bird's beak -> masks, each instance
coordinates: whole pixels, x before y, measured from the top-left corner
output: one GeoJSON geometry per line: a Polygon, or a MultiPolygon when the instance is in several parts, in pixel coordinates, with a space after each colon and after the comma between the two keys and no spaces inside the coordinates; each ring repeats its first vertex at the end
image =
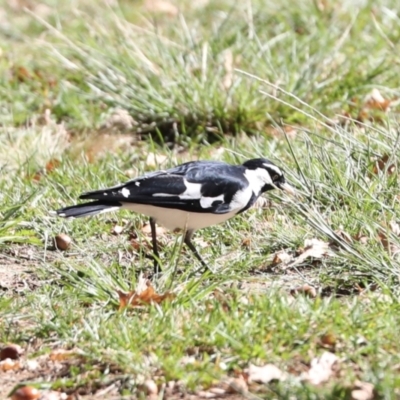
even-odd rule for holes
{"type": "Polygon", "coordinates": [[[278,187],[288,193],[295,196],[296,195],[298,194],[294,187],[289,184],[285,182],[286,183],[280,183],[278,187]]]}

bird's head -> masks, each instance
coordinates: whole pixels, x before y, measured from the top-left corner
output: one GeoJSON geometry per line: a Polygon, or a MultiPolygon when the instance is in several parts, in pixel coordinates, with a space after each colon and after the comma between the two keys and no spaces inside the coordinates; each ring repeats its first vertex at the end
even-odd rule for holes
{"type": "Polygon", "coordinates": [[[256,185],[260,186],[260,191],[261,193],[278,188],[287,192],[294,195],[296,192],[292,186],[286,182],[284,175],[281,169],[270,161],[264,158],[259,158],[246,161],[243,165],[247,170],[246,176],[252,185],[256,186],[256,185]]]}

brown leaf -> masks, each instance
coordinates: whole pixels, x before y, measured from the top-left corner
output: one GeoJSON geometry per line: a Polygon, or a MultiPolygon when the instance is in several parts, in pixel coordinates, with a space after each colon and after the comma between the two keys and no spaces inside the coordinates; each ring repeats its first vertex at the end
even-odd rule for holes
{"type": "Polygon", "coordinates": [[[168,160],[168,156],[167,156],[163,154],[159,154],[149,153],[146,159],[146,165],[150,167],[156,167],[158,168],[168,160]]]}
{"type": "Polygon", "coordinates": [[[334,354],[329,352],[324,352],[321,356],[313,359],[312,358],[310,370],[302,375],[302,379],[305,380],[314,385],[318,385],[322,383],[327,382],[335,372],[335,367],[339,361],[338,357],[334,354]]]}
{"type": "Polygon", "coordinates": [[[19,360],[13,360],[9,358],[7,358],[0,362],[0,371],[4,371],[17,370],[21,368],[21,364],[19,360]]]}
{"type": "Polygon", "coordinates": [[[390,105],[392,101],[384,98],[378,89],[374,88],[366,97],[364,101],[364,105],[363,108],[375,110],[386,111],[388,110],[390,105]]]}
{"type": "Polygon", "coordinates": [[[361,232],[358,232],[353,238],[360,243],[364,245],[368,243],[369,238],[361,232]]]}
{"type": "MultiPolygon", "coordinates": [[[[381,229],[378,233],[378,239],[387,252],[393,257],[400,253],[400,247],[396,244],[391,241],[389,235],[387,234],[387,230],[383,229],[381,229]]],[[[399,237],[400,235],[400,227],[395,221],[391,221],[389,224],[389,228],[391,232],[392,231],[395,236],[399,237]]]]}
{"type": "Polygon", "coordinates": [[[238,375],[240,376],[234,378],[230,378],[225,382],[226,386],[226,393],[240,393],[244,394],[248,391],[248,387],[246,381],[243,376],[244,375],[238,375]]]}
{"type": "Polygon", "coordinates": [[[123,131],[132,129],[135,126],[139,124],[135,121],[128,111],[124,109],[116,109],[106,120],[101,127],[101,129],[112,130],[119,130],[123,131]]]}
{"type": "Polygon", "coordinates": [[[285,380],[285,374],[279,368],[272,364],[267,364],[261,367],[249,363],[249,366],[246,372],[248,376],[248,382],[268,383],[274,380],[285,380]]]}
{"type": "Polygon", "coordinates": [[[352,243],[353,241],[352,237],[348,234],[348,233],[341,229],[335,231],[335,234],[343,240],[348,243],[352,243]]]}
{"type": "Polygon", "coordinates": [[[307,284],[304,284],[304,285],[296,287],[296,288],[290,290],[290,294],[294,295],[301,294],[311,298],[315,298],[317,295],[317,290],[313,287],[307,284]]]}
{"type": "Polygon", "coordinates": [[[278,252],[274,255],[273,261],[272,259],[272,264],[275,265],[283,263],[283,264],[287,264],[291,261],[293,257],[287,253],[283,250],[278,252]]]}
{"type": "MultiPolygon", "coordinates": [[[[141,232],[149,236],[151,235],[151,225],[149,224],[144,224],[142,228],[141,227],[141,232]]],[[[164,227],[156,225],[156,233],[157,237],[158,237],[165,234],[167,231],[164,227]]]]}
{"type": "Polygon", "coordinates": [[[119,311],[127,307],[135,307],[140,306],[146,304],[150,304],[155,303],[160,304],[162,301],[172,299],[176,296],[169,292],[162,294],[157,294],[153,287],[149,284],[146,289],[139,292],[133,291],[127,293],[117,290],[119,297],[119,311]]]}
{"type": "Polygon", "coordinates": [[[394,163],[387,165],[389,160],[392,158],[389,154],[384,154],[381,158],[376,161],[374,166],[373,169],[373,173],[376,174],[383,171],[388,175],[390,176],[394,174],[396,170],[396,167],[394,163]]]}
{"type": "Polygon", "coordinates": [[[368,382],[356,381],[354,385],[355,389],[351,391],[351,399],[354,400],[372,400],[375,398],[375,394],[374,385],[368,382]]]}
{"type": "Polygon", "coordinates": [[[304,248],[301,253],[292,263],[288,265],[288,268],[292,267],[302,262],[309,257],[317,258],[321,258],[326,255],[330,254],[330,248],[329,243],[323,241],[318,239],[306,239],[304,244],[304,248]]]}
{"type": "Polygon", "coordinates": [[[68,360],[72,358],[80,357],[82,354],[81,350],[77,349],[65,350],[67,349],[59,349],[52,351],[49,356],[49,360],[56,362],[60,362],[68,360]]]}

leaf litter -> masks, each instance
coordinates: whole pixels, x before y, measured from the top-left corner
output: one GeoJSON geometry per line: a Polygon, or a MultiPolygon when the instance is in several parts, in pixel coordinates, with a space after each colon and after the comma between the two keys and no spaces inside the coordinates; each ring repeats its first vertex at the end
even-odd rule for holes
{"type": "Polygon", "coordinates": [[[172,300],[176,295],[170,292],[166,292],[162,294],[157,293],[150,281],[140,276],[136,290],[126,293],[122,291],[118,290],[117,291],[119,298],[119,310],[127,308],[139,307],[144,305],[155,304],[159,304],[166,300],[172,300]]]}

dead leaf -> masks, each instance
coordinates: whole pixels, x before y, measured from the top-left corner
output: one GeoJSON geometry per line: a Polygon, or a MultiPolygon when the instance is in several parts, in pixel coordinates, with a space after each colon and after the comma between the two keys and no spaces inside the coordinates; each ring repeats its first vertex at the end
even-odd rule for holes
{"type": "Polygon", "coordinates": [[[283,264],[287,264],[291,261],[293,257],[289,254],[283,250],[281,250],[275,254],[273,259],[272,261],[272,265],[283,264]]]}
{"type": "Polygon", "coordinates": [[[379,172],[384,172],[388,175],[390,176],[394,174],[396,170],[396,167],[394,163],[387,165],[389,160],[392,158],[390,154],[384,154],[381,158],[376,161],[374,166],[373,168],[373,172],[376,176],[379,172]]]}
{"type": "Polygon", "coordinates": [[[72,358],[81,357],[82,355],[82,351],[78,349],[73,349],[69,350],[63,349],[58,349],[49,354],[49,359],[52,361],[56,362],[60,362],[68,360],[72,358]]]}
{"type": "Polygon", "coordinates": [[[368,243],[369,238],[361,232],[358,232],[353,238],[360,243],[364,245],[368,243]]]}
{"type": "Polygon", "coordinates": [[[315,298],[317,295],[317,290],[313,287],[307,284],[304,284],[304,285],[296,287],[296,288],[290,290],[290,294],[295,295],[302,294],[306,296],[311,298],[315,298]]]}
{"type": "Polygon", "coordinates": [[[267,364],[261,367],[249,363],[249,366],[246,372],[248,376],[248,382],[264,383],[265,384],[270,382],[274,380],[285,380],[285,373],[280,370],[279,368],[272,364],[267,364]]]}
{"type": "Polygon", "coordinates": [[[341,229],[337,230],[334,233],[343,240],[348,243],[352,243],[353,241],[352,237],[348,233],[341,229]]]}
{"type": "Polygon", "coordinates": [[[123,130],[121,131],[129,130],[138,125],[138,124],[133,118],[127,110],[123,109],[116,109],[106,120],[101,127],[101,129],[110,130],[123,130]]]}
{"type": "Polygon", "coordinates": [[[288,268],[292,267],[302,262],[309,257],[317,258],[321,258],[331,253],[329,243],[323,241],[318,239],[306,239],[304,243],[304,248],[301,253],[291,264],[287,265],[288,268]]]}
{"type": "Polygon", "coordinates": [[[302,379],[314,385],[318,385],[328,381],[334,373],[335,371],[334,369],[337,364],[339,360],[335,354],[328,352],[324,352],[321,356],[313,359],[312,358],[310,370],[303,374],[302,375],[302,379]]]}
{"type": "Polygon", "coordinates": [[[111,232],[114,235],[119,235],[123,232],[124,228],[124,227],[117,225],[116,225],[112,227],[111,232]]]}
{"type": "Polygon", "coordinates": [[[247,392],[248,390],[248,386],[245,379],[244,379],[243,375],[239,375],[239,376],[234,378],[230,378],[225,382],[226,388],[225,387],[226,393],[239,393],[243,394],[247,392]]]}
{"type": "MultiPolygon", "coordinates": [[[[392,242],[388,234],[387,233],[387,229],[382,228],[378,233],[378,239],[387,252],[393,257],[400,253],[400,247],[396,244],[392,242]]],[[[400,235],[400,226],[395,221],[391,221],[389,224],[389,229],[395,236],[399,237],[400,235]]]]}
{"type": "Polygon", "coordinates": [[[158,294],[148,281],[146,289],[141,288],[139,281],[137,290],[125,293],[117,289],[117,291],[119,298],[119,311],[127,307],[135,307],[140,306],[146,304],[150,304],[155,303],[159,304],[165,300],[174,299],[175,295],[169,292],[162,294],[158,294]]]}
{"type": "MultiPolygon", "coordinates": [[[[141,232],[146,235],[151,236],[151,225],[149,224],[144,224],[142,228],[141,227],[141,232]]],[[[156,225],[156,233],[157,237],[164,235],[167,231],[164,227],[156,225]]]]}
{"type": "Polygon", "coordinates": [[[354,400],[372,400],[375,398],[375,394],[374,385],[368,382],[356,381],[354,385],[355,389],[351,391],[351,399],[354,400]]]}
{"type": "Polygon", "coordinates": [[[159,167],[163,164],[168,160],[168,157],[166,155],[160,154],[149,153],[146,159],[146,165],[150,167],[159,167]]]}
{"type": "Polygon", "coordinates": [[[390,105],[392,101],[384,98],[378,89],[374,88],[366,97],[365,96],[363,108],[384,111],[388,111],[390,105]]]}
{"type": "Polygon", "coordinates": [[[0,362],[0,371],[4,371],[17,370],[21,368],[22,367],[20,361],[18,360],[12,360],[9,358],[7,358],[0,362]]]}

